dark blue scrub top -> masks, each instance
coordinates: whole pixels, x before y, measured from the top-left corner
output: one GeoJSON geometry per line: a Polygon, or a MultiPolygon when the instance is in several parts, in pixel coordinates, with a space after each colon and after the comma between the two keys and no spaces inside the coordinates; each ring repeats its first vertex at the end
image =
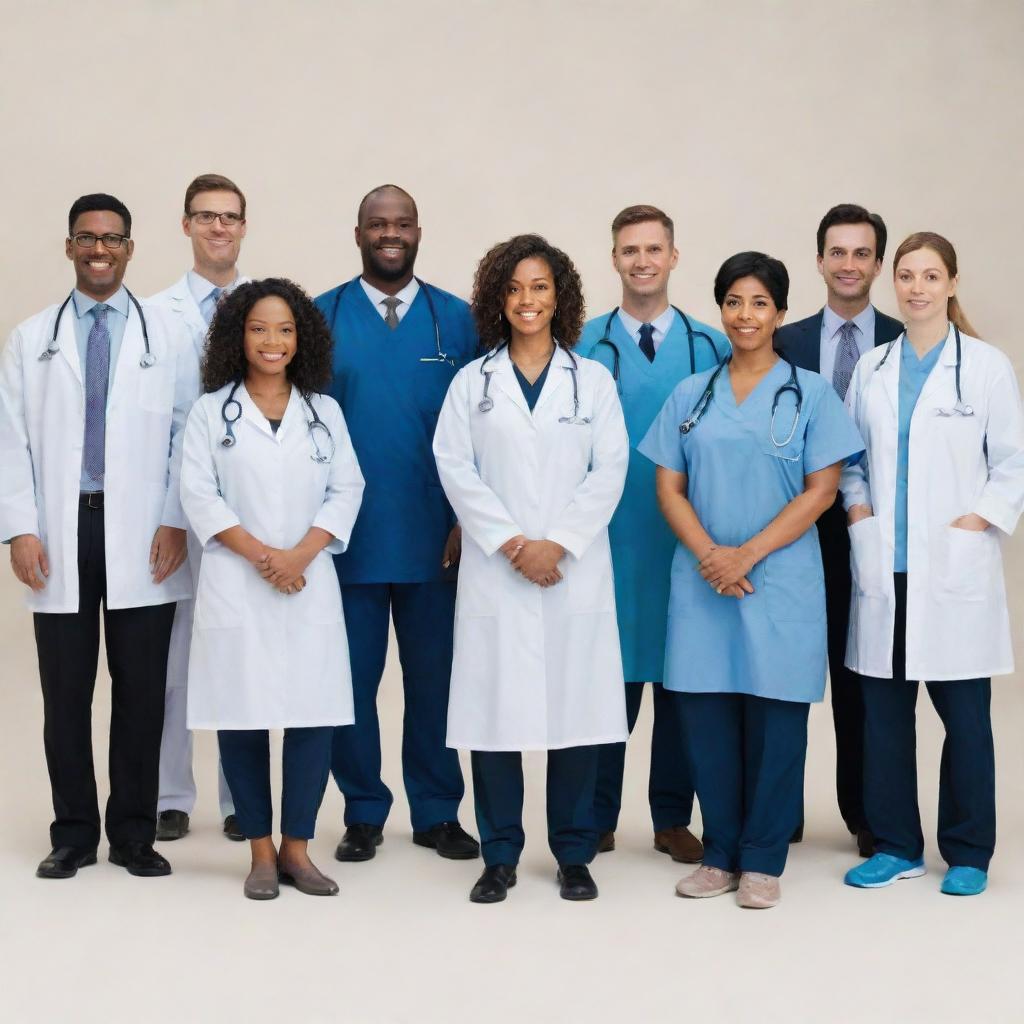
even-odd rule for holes
{"type": "Polygon", "coordinates": [[[532,412],[541,393],[550,367],[550,360],[532,385],[513,362],[514,371],[530,411],[532,412]]]}

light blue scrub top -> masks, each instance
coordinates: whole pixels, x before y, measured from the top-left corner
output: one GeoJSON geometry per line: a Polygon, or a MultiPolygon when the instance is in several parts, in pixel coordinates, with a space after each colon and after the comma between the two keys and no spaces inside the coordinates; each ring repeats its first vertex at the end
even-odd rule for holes
{"type": "MultiPolygon", "coordinates": [[[[674,391],[637,450],[659,465],[688,475],[688,497],[701,523],[718,544],[739,546],[767,526],[793,498],[803,492],[805,475],[860,456],[865,446],[831,384],[815,373],[797,368],[797,380],[803,392],[803,405],[792,440],[778,448],[770,438],[771,405],[777,392],[789,379],[790,366],[781,358],[740,406],[736,405],[727,366],[718,377],[713,396],[698,424],[685,436],[678,429],[695,408],[712,375],[707,371],[684,380],[674,391]]],[[[803,536],[756,564],[748,577],[756,592],[740,599],[718,594],[701,578],[696,557],[678,541],[672,565],[664,684],[668,689],[684,692],[738,693],[797,702],[822,700],[827,668],[825,598],[822,563],[816,528],[812,526],[803,536]]],[[[780,397],[775,426],[776,439],[786,439],[794,422],[796,398],[789,390],[780,397]]]]}
{"type": "Polygon", "coordinates": [[[893,572],[907,573],[908,476],[909,472],[909,446],[911,419],[925,382],[936,364],[944,346],[944,339],[937,344],[919,360],[913,348],[904,336],[901,347],[899,382],[897,469],[895,497],[895,548],[893,572]]]}
{"type": "MultiPolygon", "coordinates": [[[[650,363],[617,314],[612,317],[608,337],[612,345],[602,341],[610,314],[604,314],[587,322],[575,352],[595,360],[613,371],[615,348],[620,353],[618,387],[631,447],[624,493],[609,525],[614,575],[616,606],[625,681],[630,682],[662,682],[665,662],[665,626],[669,600],[671,563],[676,542],[656,503],[654,465],[635,450],[676,385],[690,374],[690,353],[685,325],[677,313],[671,310],[672,320],[650,363]]],[[[694,335],[694,360],[697,372],[712,368],[731,350],[723,333],[689,316],[694,335]],[[699,331],[713,338],[713,347],[699,331]]]]}

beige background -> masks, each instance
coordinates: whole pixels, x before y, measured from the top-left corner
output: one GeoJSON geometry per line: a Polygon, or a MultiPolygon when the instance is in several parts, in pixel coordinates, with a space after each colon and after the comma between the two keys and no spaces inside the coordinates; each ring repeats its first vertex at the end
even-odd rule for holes
{"type": "MultiPolygon", "coordinates": [[[[608,265],[608,221],[625,204],[653,201],[675,216],[681,256],[672,301],[717,324],[710,283],[720,260],[741,248],[761,248],[785,260],[791,272],[793,318],[818,309],[824,293],[814,267],[814,227],[828,205],[855,200],[884,215],[893,249],[911,229],[945,232],[961,253],[963,305],[984,337],[1024,361],[1018,310],[1023,6],[1012,0],[865,2],[412,2],[35,2],[0,1],[0,174],[5,200],[0,332],[64,295],[73,282],[63,252],[67,206],[81,192],[113,191],[133,210],[137,247],[127,284],[142,296],[167,285],[188,267],[190,252],[178,225],[183,187],[194,174],[213,169],[235,178],[249,196],[249,231],[241,265],[249,275],[287,274],[317,293],[359,269],[351,232],[357,200],[372,184],[396,180],[418,198],[424,235],[418,272],[465,296],[476,261],[492,242],[525,229],[545,233],[578,261],[593,314],[615,303],[619,284],[608,265]]],[[[999,763],[1000,843],[987,896],[959,902],[936,893],[941,870],[933,838],[939,736],[936,717],[922,698],[920,764],[929,876],[880,893],[857,893],[839,884],[854,855],[838,821],[831,789],[833,747],[827,708],[814,708],[808,772],[808,838],[789,860],[783,906],[769,914],[741,914],[728,898],[695,905],[671,898],[680,868],[650,850],[645,804],[647,708],[631,751],[619,850],[595,864],[602,899],[583,907],[558,901],[543,837],[542,759],[532,759],[527,821],[530,838],[519,887],[503,907],[470,907],[465,897],[480,865],[447,863],[409,844],[406,806],[399,796],[382,853],[371,865],[337,865],[330,857],[340,829],[340,798],[329,790],[313,852],[343,886],[338,900],[312,901],[290,892],[265,907],[241,899],[244,852],[218,838],[210,737],[200,741],[200,800],[190,838],[165,849],[176,869],[173,878],[142,882],[103,863],[68,883],[38,883],[31,873],[46,849],[48,802],[31,623],[6,567],[0,574],[0,797],[7,838],[0,846],[0,1001],[3,1020],[252,1020],[399,1022],[479,1019],[544,1021],[951,1020],[1020,1021],[1018,971],[1024,867],[1024,711],[1016,677],[998,681],[994,705],[999,763]]],[[[398,789],[398,666],[390,661],[383,689],[387,779],[398,789]]],[[[1008,544],[1011,612],[1021,622],[1024,546],[1008,544]]],[[[97,691],[97,763],[103,765],[109,684],[102,674],[97,691]]],[[[895,313],[888,264],[874,294],[878,306],[895,313]]]]}

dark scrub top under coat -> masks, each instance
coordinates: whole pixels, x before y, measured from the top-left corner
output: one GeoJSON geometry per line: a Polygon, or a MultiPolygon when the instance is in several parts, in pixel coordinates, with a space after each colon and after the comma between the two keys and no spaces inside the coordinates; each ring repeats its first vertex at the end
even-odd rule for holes
{"type": "Polygon", "coordinates": [[[518,367],[513,361],[514,372],[530,411],[532,412],[541,393],[550,367],[550,359],[533,384],[524,376],[518,367]]]}

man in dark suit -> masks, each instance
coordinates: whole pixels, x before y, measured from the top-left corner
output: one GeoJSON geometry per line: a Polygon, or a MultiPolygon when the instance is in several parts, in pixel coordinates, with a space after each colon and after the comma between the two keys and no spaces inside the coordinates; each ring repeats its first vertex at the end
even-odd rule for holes
{"type": "MultiPolygon", "coordinates": [[[[817,230],[817,265],[827,287],[827,305],[814,315],[778,329],[776,345],[795,365],[819,373],[832,382],[840,398],[845,399],[855,362],[873,346],[886,344],[901,334],[903,324],[875,309],[870,302],[870,288],[881,271],[887,235],[883,219],[855,204],[841,204],[827,211],[817,230]]],[[[829,670],[837,752],[837,794],[840,811],[863,856],[873,854],[873,838],[863,808],[863,704],[857,676],[844,667],[851,592],[850,552],[846,516],[841,496],[817,522],[825,574],[829,670]]],[[[802,836],[802,825],[794,839],[802,836]]]]}

